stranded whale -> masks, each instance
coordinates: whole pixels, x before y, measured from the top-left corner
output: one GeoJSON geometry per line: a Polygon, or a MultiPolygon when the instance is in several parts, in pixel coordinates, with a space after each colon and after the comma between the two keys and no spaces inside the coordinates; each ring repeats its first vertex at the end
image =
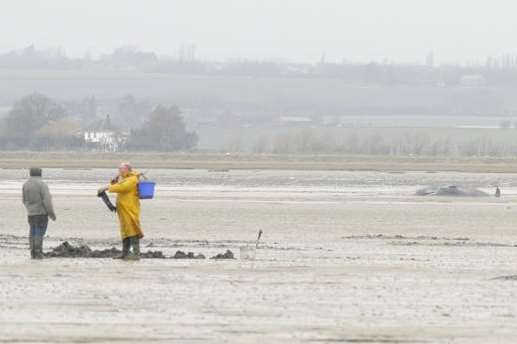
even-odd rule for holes
{"type": "Polygon", "coordinates": [[[485,197],[490,195],[487,193],[477,189],[468,188],[464,188],[453,185],[449,186],[443,187],[428,187],[417,190],[416,195],[421,196],[452,196],[473,197],[485,197]]]}

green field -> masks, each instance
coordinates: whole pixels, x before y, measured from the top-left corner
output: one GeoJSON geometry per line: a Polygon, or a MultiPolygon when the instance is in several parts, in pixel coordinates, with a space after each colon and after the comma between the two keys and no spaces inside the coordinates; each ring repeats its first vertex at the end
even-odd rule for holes
{"type": "Polygon", "coordinates": [[[448,127],[421,127],[417,128],[401,127],[328,128],[324,127],[299,127],[295,128],[279,127],[235,128],[201,128],[197,130],[200,138],[199,148],[224,152],[283,153],[297,154],[302,153],[326,153],[356,155],[389,155],[402,156],[406,155],[455,157],[460,156],[475,156],[510,157],[517,156],[517,129],[452,128],[448,127]]]}
{"type": "Polygon", "coordinates": [[[252,169],[307,170],[392,171],[427,171],[431,172],[442,171],[511,173],[517,172],[517,159],[487,158],[443,158],[360,156],[328,155],[267,155],[203,154],[174,154],[144,153],[132,154],[128,153],[112,154],[56,152],[52,153],[10,152],[1,152],[0,157],[0,168],[27,168],[33,166],[37,166],[49,168],[76,168],[80,169],[101,168],[116,168],[121,161],[131,161],[136,168],[191,169],[204,169],[218,171],[224,171],[242,169],[252,169]]]}

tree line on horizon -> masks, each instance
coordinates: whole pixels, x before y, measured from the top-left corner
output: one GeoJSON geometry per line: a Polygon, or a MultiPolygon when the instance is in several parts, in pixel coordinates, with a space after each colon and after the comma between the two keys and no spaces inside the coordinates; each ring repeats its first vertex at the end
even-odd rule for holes
{"type": "Polygon", "coordinates": [[[102,55],[95,59],[87,54],[82,58],[70,58],[60,49],[38,49],[33,44],[23,49],[0,53],[0,68],[28,70],[111,70],[127,72],[163,73],[191,75],[235,76],[256,77],[322,78],[340,79],[353,84],[403,85],[437,86],[444,87],[461,85],[465,76],[480,75],[487,85],[517,85],[517,57],[508,55],[497,58],[488,57],[483,63],[464,66],[452,64],[439,66],[424,63],[418,64],[382,62],[371,61],[359,63],[344,60],[336,62],[322,60],[311,63],[291,62],[275,59],[266,60],[232,59],[225,61],[209,61],[197,59],[194,53],[186,54],[179,53],[178,56],[160,56],[153,52],[143,51],[133,47],[122,47],[114,49],[112,53],[102,55]]]}
{"type": "MultiPolygon", "coordinates": [[[[502,157],[517,156],[517,138],[506,122],[500,129],[487,132],[469,132],[456,128],[304,128],[287,128],[266,133],[254,139],[244,132],[234,134],[241,137],[230,141],[224,152],[236,153],[271,154],[327,154],[381,156],[425,156],[464,157],[497,156],[502,157]],[[241,141],[242,137],[248,140],[247,144],[241,141]]],[[[91,125],[72,115],[58,102],[41,94],[31,94],[17,101],[0,123],[0,150],[29,150],[38,151],[61,150],[78,151],[102,148],[89,145],[83,133],[98,130],[108,130],[123,138],[117,151],[155,151],[162,152],[193,151],[198,147],[198,133],[188,130],[181,112],[177,106],[168,106],[158,105],[144,115],[141,125],[120,129],[105,119],[96,119],[96,122],[104,121],[104,128],[92,129],[91,125]]],[[[139,104],[126,96],[122,105],[139,104]]]]}
{"type": "MultiPolygon", "coordinates": [[[[165,152],[180,151],[189,151],[196,148],[198,141],[197,133],[188,131],[180,110],[177,106],[165,106],[159,105],[147,114],[141,114],[145,119],[139,127],[133,127],[125,133],[110,123],[104,123],[104,127],[91,127],[91,123],[83,123],[79,118],[72,115],[60,104],[52,99],[42,94],[34,93],[17,101],[1,122],[0,131],[0,148],[8,150],[34,150],[38,151],[62,149],[77,150],[90,148],[86,139],[85,133],[108,132],[121,141],[118,150],[145,151],[161,151],[165,152]]],[[[104,120],[98,118],[96,122],[104,120]]]]}

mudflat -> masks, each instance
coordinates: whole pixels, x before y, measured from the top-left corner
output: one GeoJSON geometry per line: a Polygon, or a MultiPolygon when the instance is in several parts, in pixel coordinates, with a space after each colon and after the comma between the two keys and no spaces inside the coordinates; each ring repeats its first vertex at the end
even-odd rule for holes
{"type": "MultiPolygon", "coordinates": [[[[137,263],[93,258],[51,258],[36,262],[28,260],[27,227],[19,193],[26,171],[18,169],[0,170],[0,343],[156,343],[221,342],[254,343],[262,342],[355,343],[514,343],[517,335],[517,278],[517,205],[517,174],[437,172],[372,172],[249,170],[210,172],[206,170],[174,170],[149,168],[145,172],[158,183],[156,199],[143,202],[144,250],[159,250],[169,257],[179,250],[212,257],[229,249],[236,253],[235,260],[187,259],[143,259],[137,263]],[[494,185],[502,185],[503,197],[452,198],[414,196],[417,188],[427,185],[455,185],[459,184],[491,192],[494,185]],[[239,247],[253,244],[258,229],[265,231],[255,261],[239,260],[239,247]]],[[[45,174],[55,199],[59,222],[51,223],[45,244],[47,251],[65,241],[98,249],[106,249],[119,245],[116,219],[95,196],[96,187],[111,177],[112,169],[47,169],[45,174]]]]}
{"type": "Polygon", "coordinates": [[[452,171],[456,172],[517,173],[517,158],[472,158],[468,157],[460,158],[378,156],[370,156],[319,154],[294,155],[284,154],[246,154],[186,153],[182,154],[174,153],[105,153],[71,152],[7,152],[0,152],[0,166],[4,168],[18,169],[25,168],[35,165],[51,168],[111,168],[115,161],[131,161],[134,165],[142,168],[163,169],[202,169],[223,172],[230,170],[276,170],[341,171],[422,171],[435,172],[452,171]]]}

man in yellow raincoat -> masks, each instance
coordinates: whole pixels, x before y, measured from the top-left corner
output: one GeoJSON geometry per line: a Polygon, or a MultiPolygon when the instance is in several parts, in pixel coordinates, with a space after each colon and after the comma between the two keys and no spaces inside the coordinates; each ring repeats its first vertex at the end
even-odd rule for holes
{"type": "Polygon", "coordinates": [[[138,260],[140,256],[140,239],[144,236],[141,228],[140,219],[140,202],[138,194],[138,185],[140,173],[134,171],[129,163],[122,163],[119,167],[119,172],[118,177],[114,179],[110,185],[99,189],[99,192],[106,191],[117,194],[116,208],[120,224],[120,232],[122,240],[122,254],[114,258],[129,260],[138,260]],[[129,251],[132,246],[132,252],[129,251]]]}

